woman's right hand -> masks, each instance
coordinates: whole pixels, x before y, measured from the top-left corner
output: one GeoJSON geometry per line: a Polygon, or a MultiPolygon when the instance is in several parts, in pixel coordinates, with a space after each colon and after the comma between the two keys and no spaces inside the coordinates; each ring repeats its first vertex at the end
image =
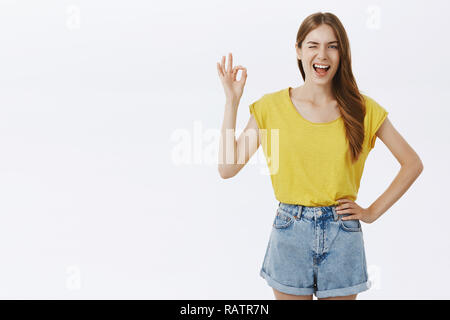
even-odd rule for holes
{"type": "Polygon", "coordinates": [[[247,76],[247,69],[240,65],[233,67],[232,64],[233,59],[231,53],[228,54],[229,60],[228,65],[225,69],[225,56],[222,57],[222,63],[217,62],[217,68],[220,79],[224,88],[225,93],[227,101],[239,101],[242,95],[246,80],[247,76]],[[237,82],[236,78],[238,70],[242,70],[241,78],[237,82]]]}

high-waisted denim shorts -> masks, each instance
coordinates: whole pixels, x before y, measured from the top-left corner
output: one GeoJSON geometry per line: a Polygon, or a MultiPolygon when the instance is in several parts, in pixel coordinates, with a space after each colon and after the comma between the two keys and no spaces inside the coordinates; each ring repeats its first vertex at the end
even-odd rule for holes
{"type": "Polygon", "coordinates": [[[268,285],[283,293],[298,295],[307,295],[314,294],[319,298],[350,295],[364,291],[371,287],[371,283],[368,278],[362,228],[359,220],[341,220],[342,217],[350,214],[337,215],[335,206],[324,206],[310,207],[279,202],[260,274],[267,281],[268,285]]]}

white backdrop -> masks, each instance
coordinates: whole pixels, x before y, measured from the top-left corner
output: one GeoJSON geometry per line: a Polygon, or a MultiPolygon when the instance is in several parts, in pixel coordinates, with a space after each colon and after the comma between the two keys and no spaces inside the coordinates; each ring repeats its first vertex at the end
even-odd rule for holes
{"type": "MultiPolygon", "coordinates": [[[[449,49],[449,1],[313,1],[218,1],[56,0],[26,1],[0,0],[0,297],[4,299],[28,298],[89,299],[93,298],[154,299],[273,299],[273,292],[259,274],[277,205],[261,148],[237,176],[223,181],[217,171],[218,137],[224,114],[224,95],[215,64],[232,51],[235,63],[248,68],[247,82],[238,112],[238,135],[249,119],[248,105],[263,95],[289,86],[299,86],[303,82],[296,64],[294,45],[297,31],[305,16],[318,11],[332,12],[342,20],[350,40],[354,73],[360,89],[389,110],[389,119],[421,157],[425,171],[401,199],[373,224],[363,224],[368,267],[373,288],[358,295],[360,299],[449,299],[450,279],[448,185],[449,177],[449,49]]],[[[389,185],[401,167],[380,139],[366,162],[357,203],[367,208],[389,185]]]]}

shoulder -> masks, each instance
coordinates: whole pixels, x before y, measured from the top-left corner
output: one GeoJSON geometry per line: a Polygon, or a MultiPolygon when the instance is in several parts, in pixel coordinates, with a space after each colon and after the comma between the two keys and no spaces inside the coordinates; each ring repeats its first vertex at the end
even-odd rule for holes
{"type": "Polygon", "coordinates": [[[282,105],[285,94],[289,94],[287,93],[288,88],[271,91],[264,94],[258,99],[251,103],[249,107],[250,112],[256,120],[260,129],[265,128],[279,111],[279,107],[282,105]]]}
{"type": "Polygon", "coordinates": [[[363,97],[365,102],[366,110],[367,111],[371,113],[374,112],[386,111],[386,109],[382,106],[373,98],[365,94],[361,94],[363,97]]]}
{"type": "Polygon", "coordinates": [[[362,94],[365,100],[366,114],[364,120],[364,124],[365,130],[368,140],[369,150],[373,148],[375,144],[377,130],[378,131],[384,121],[387,117],[388,111],[382,106],[374,99],[368,95],[362,94]]]}
{"type": "Polygon", "coordinates": [[[285,95],[290,93],[287,92],[288,88],[284,88],[286,89],[280,89],[268,92],[262,95],[258,100],[259,102],[264,104],[267,106],[275,106],[282,102],[285,95]]]}
{"type": "Polygon", "coordinates": [[[363,97],[365,102],[366,111],[365,120],[368,121],[372,121],[373,119],[377,119],[384,118],[388,113],[388,112],[385,107],[384,107],[373,98],[365,94],[362,94],[363,97]]]}
{"type": "Polygon", "coordinates": [[[266,108],[273,107],[277,105],[281,102],[282,102],[285,94],[289,94],[287,92],[288,88],[284,89],[281,89],[265,93],[253,102],[252,104],[258,105],[261,108],[266,108]]]}

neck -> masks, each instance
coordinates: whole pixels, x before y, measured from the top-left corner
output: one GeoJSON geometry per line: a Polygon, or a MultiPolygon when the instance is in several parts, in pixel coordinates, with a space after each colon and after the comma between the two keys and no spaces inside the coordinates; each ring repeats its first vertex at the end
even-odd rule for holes
{"type": "Polygon", "coordinates": [[[303,99],[312,101],[315,103],[320,104],[335,99],[334,95],[333,95],[331,83],[329,83],[322,85],[317,84],[313,82],[308,82],[308,81],[298,88],[301,93],[303,99]]]}

